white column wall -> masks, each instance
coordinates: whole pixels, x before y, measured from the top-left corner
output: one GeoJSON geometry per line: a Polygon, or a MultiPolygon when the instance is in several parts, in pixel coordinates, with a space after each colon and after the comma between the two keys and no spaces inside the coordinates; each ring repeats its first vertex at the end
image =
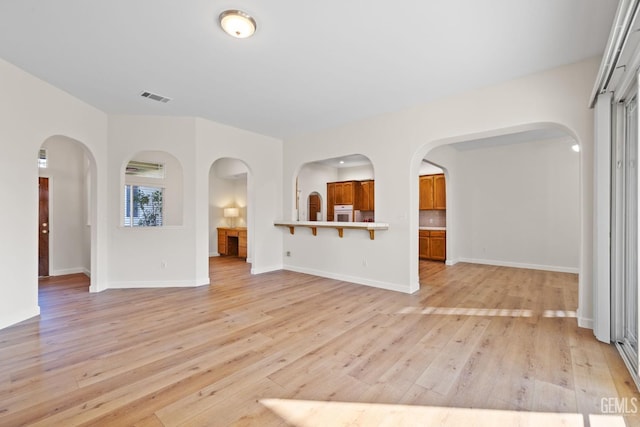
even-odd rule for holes
{"type": "MultiPolygon", "coordinates": [[[[107,116],[102,112],[82,102],[49,84],[0,59],[0,141],[3,151],[0,161],[0,193],[11,198],[11,203],[5,203],[0,211],[0,233],[2,240],[0,251],[0,328],[39,314],[37,274],[38,240],[38,185],[37,152],[47,138],[56,135],[66,136],[82,143],[88,149],[95,164],[96,174],[92,183],[93,194],[104,194],[106,190],[106,136],[107,116]]],[[[91,207],[92,219],[92,243],[91,276],[92,290],[99,290],[106,283],[106,228],[104,220],[105,199],[98,196],[91,207]]]]}
{"type": "Polygon", "coordinates": [[[207,283],[198,280],[195,275],[195,208],[194,204],[195,190],[195,154],[194,145],[195,118],[148,116],[123,116],[111,115],[109,119],[109,186],[108,198],[109,214],[109,288],[177,286],[195,286],[207,283]],[[157,227],[121,227],[124,169],[127,162],[137,153],[142,151],[164,151],[177,159],[182,169],[182,204],[183,208],[182,225],[157,227]]]}
{"type": "MultiPolygon", "coordinates": [[[[195,208],[197,233],[196,238],[196,275],[200,279],[209,277],[208,257],[209,253],[209,235],[208,228],[216,226],[209,223],[209,174],[211,166],[217,159],[224,158],[238,159],[245,163],[248,169],[247,184],[247,202],[248,258],[252,260],[251,272],[255,274],[275,270],[282,268],[282,241],[279,230],[273,225],[274,221],[282,216],[282,141],[202,119],[196,119],[196,178],[195,208]]],[[[216,285],[215,275],[210,278],[211,284],[216,285]]]]}

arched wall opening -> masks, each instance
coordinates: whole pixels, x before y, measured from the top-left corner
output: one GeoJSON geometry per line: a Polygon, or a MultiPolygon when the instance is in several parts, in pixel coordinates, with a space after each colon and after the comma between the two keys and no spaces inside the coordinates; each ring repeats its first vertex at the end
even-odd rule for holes
{"type": "Polygon", "coordinates": [[[63,135],[55,135],[45,139],[38,152],[38,170],[40,191],[39,198],[40,213],[45,206],[48,210],[46,219],[39,218],[38,232],[39,236],[39,275],[55,276],[82,273],[90,277],[90,291],[98,291],[97,278],[91,272],[96,271],[97,235],[95,224],[97,223],[97,202],[96,163],[93,155],[87,146],[81,142],[63,135]],[[47,266],[47,272],[43,274],[43,261],[47,266]],[[47,189],[42,188],[43,183],[47,189]]]}
{"type": "MultiPolygon", "coordinates": [[[[584,184],[581,177],[581,155],[575,151],[578,140],[574,133],[564,126],[550,122],[498,130],[482,134],[450,138],[425,144],[417,151],[411,166],[417,176],[421,162],[426,159],[447,168],[447,264],[466,262],[575,273],[582,275],[581,255],[583,250],[582,219],[584,214],[581,199],[584,184]]],[[[412,241],[417,238],[417,231],[411,236],[412,241]]],[[[420,218],[416,218],[415,223],[420,226],[420,218]]],[[[420,277],[422,284],[429,279],[420,277]]]]}
{"type": "Polygon", "coordinates": [[[314,191],[309,194],[307,201],[307,216],[306,220],[311,221],[323,221],[323,212],[322,208],[323,204],[323,198],[318,192],[314,191]]]}
{"type": "Polygon", "coordinates": [[[209,198],[208,203],[209,257],[214,257],[222,255],[230,255],[245,258],[247,263],[251,263],[253,258],[252,229],[253,220],[252,187],[250,167],[242,160],[235,158],[219,158],[212,163],[209,169],[209,198]],[[232,251],[221,239],[225,238],[224,231],[221,236],[219,229],[236,229],[246,231],[246,237],[242,236],[238,244],[245,247],[236,248],[232,251]]]}
{"type": "MultiPolygon", "coordinates": [[[[295,193],[293,197],[295,201],[294,205],[293,219],[301,221],[311,221],[309,214],[309,196],[316,193],[321,203],[319,207],[321,221],[334,221],[333,205],[352,205],[354,211],[353,220],[373,220],[375,215],[375,207],[370,203],[365,206],[361,204],[359,199],[362,194],[359,187],[353,188],[355,199],[351,198],[349,203],[341,203],[335,194],[328,194],[329,188],[327,184],[351,181],[360,185],[365,182],[375,182],[375,173],[373,165],[369,158],[361,154],[351,154],[338,157],[319,160],[302,164],[293,175],[295,193]]],[[[371,202],[374,200],[375,187],[371,187],[371,202]]]]}
{"type": "Polygon", "coordinates": [[[449,172],[447,168],[425,158],[422,162],[419,169],[419,247],[418,256],[420,260],[445,261],[451,257],[446,255],[449,248],[446,244],[446,238],[447,224],[453,223],[447,218],[452,216],[451,204],[446,202],[449,195],[447,188],[449,177],[449,172]]]}
{"type": "Polygon", "coordinates": [[[183,173],[182,166],[178,159],[168,152],[162,151],[139,151],[122,163],[121,170],[120,202],[121,206],[119,222],[122,227],[167,226],[182,226],[184,213],[183,188],[183,173]],[[147,199],[142,199],[139,195],[143,195],[147,199]]]}

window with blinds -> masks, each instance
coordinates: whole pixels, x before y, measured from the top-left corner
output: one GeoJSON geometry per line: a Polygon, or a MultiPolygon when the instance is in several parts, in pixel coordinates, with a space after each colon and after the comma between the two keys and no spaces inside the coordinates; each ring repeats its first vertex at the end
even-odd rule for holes
{"type": "Polygon", "coordinates": [[[124,192],[124,227],[145,227],[162,226],[163,222],[162,212],[163,210],[163,188],[149,186],[125,185],[124,192]]]}
{"type": "Polygon", "coordinates": [[[47,154],[47,150],[45,149],[41,149],[39,150],[38,161],[38,167],[41,168],[47,168],[48,162],[47,154]]]}

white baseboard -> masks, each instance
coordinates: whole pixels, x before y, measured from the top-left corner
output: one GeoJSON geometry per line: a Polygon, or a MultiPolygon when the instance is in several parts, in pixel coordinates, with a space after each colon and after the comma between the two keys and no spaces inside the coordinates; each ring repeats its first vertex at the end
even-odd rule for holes
{"type": "Polygon", "coordinates": [[[337,280],[363,285],[405,293],[413,293],[418,289],[411,289],[416,286],[405,287],[398,284],[373,280],[359,277],[338,274],[331,272],[305,268],[289,265],[284,265],[283,269],[327,278],[337,280]]]}
{"type": "Polygon", "coordinates": [[[220,256],[220,254],[216,252],[210,252],[209,255],[209,257],[216,257],[220,256]]]}
{"type": "Polygon", "coordinates": [[[518,268],[538,270],[566,273],[579,274],[579,268],[544,265],[521,263],[497,260],[490,260],[470,258],[460,258],[455,262],[462,262],[478,264],[498,266],[518,268]]]}
{"type": "Polygon", "coordinates": [[[87,274],[87,269],[83,267],[75,267],[77,268],[72,268],[53,270],[50,272],[50,276],[60,276],[65,275],[76,274],[80,273],[87,274]]]}
{"type": "Polygon", "coordinates": [[[452,260],[448,259],[445,261],[445,265],[450,266],[452,266],[458,263],[460,261],[456,259],[452,260]]]}
{"type": "Polygon", "coordinates": [[[9,316],[5,315],[0,315],[0,329],[2,329],[23,321],[39,315],[40,313],[40,306],[36,306],[30,309],[21,311],[17,313],[11,313],[9,316]]]}
{"type": "Polygon", "coordinates": [[[200,278],[196,280],[196,282],[195,286],[208,286],[210,283],[210,278],[208,277],[204,277],[206,278],[200,278]]]}
{"type": "Polygon", "coordinates": [[[593,318],[584,317],[582,314],[580,309],[578,307],[577,314],[577,318],[578,326],[582,328],[592,329],[593,331],[594,327],[594,322],[593,318]]]}
{"type": "Polygon", "coordinates": [[[259,268],[255,268],[252,264],[251,273],[252,275],[266,273],[274,271],[282,270],[283,266],[282,265],[270,266],[259,268]]]}

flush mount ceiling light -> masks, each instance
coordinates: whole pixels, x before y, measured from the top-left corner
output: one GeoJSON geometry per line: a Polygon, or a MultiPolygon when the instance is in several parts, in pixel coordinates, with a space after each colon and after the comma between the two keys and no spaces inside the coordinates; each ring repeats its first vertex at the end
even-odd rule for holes
{"type": "Polygon", "coordinates": [[[220,14],[219,21],[221,28],[228,34],[237,38],[247,38],[253,35],[256,29],[256,22],[253,17],[242,11],[238,10],[226,10],[220,14]]]}

